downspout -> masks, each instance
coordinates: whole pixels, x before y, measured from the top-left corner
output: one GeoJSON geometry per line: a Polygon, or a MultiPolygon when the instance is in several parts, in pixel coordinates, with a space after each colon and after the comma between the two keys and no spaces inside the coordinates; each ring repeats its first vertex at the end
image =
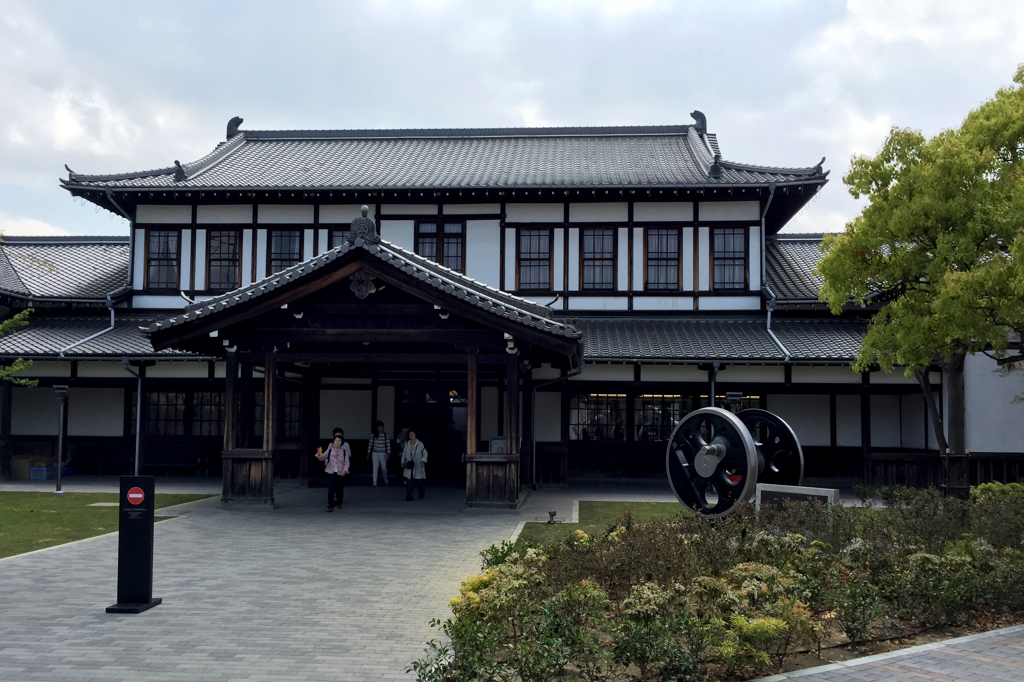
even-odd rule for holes
{"type": "Polygon", "coordinates": [[[133,475],[138,477],[139,473],[142,421],[141,420],[143,399],[142,392],[143,377],[141,366],[139,372],[136,372],[131,369],[129,363],[129,358],[125,357],[122,361],[123,368],[129,373],[137,378],[137,396],[136,400],[137,404],[136,415],[136,439],[135,450],[134,471],[133,475]]]}
{"type": "Polygon", "coordinates": [[[112,295],[124,290],[127,286],[124,285],[106,294],[106,304],[110,313],[110,323],[108,327],[100,331],[85,338],[68,345],[58,351],[58,356],[63,359],[65,358],[64,353],[69,350],[96,338],[113,330],[115,326],[115,315],[114,304],[112,299],[112,295]]]}
{"type": "Polygon", "coordinates": [[[791,354],[771,329],[771,319],[777,298],[767,282],[766,273],[766,236],[765,221],[767,213],[774,196],[776,187],[773,182],[769,187],[770,195],[761,216],[760,234],[761,238],[761,276],[762,288],[768,297],[766,304],[767,312],[766,330],[772,340],[783,353],[785,363],[790,362],[791,354]]]}
{"type": "Polygon", "coordinates": [[[537,456],[536,447],[536,393],[538,388],[544,387],[565,381],[572,377],[582,373],[582,364],[566,374],[557,378],[533,385],[531,392],[531,411],[533,422],[533,427],[531,430],[531,451],[532,463],[531,468],[532,478],[531,487],[534,491],[538,489],[536,470],[536,460],[537,456]]]}

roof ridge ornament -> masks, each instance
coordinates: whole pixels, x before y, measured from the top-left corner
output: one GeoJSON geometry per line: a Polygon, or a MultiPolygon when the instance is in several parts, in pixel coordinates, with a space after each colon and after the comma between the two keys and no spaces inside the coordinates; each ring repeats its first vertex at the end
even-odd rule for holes
{"type": "Polygon", "coordinates": [[[351,245],[355,245],[357,239],[362,239],[363,243],[372,244],[376,244],[380,242],[380,238],[376,231],[375,220],[368,218],[368,213],[369,209],[367,205],[361,207],[361,216],[352,220],[346,242],[351,245]]]}
{"type": "Polygon", "coordinates": [[[721,160],[721,154],[715,154],[714,158],[714,162],[709,168],[708,172],[709,178],[716,179],[720,178],[722,176],[724,169],[721,160]]]}
{"type": "Polygon", "coordinates": [[[815,166],[813,170],[814,170],[815,174],[819,174],[819,175],[823,173],[823,165],[826,159],[827,158],[823,156],[820,162],[815,166]]]}
{"type": "Polygon", "coordinates": [[[227,125],[226,138],[228,141],[240,133],[239,127],[245,121],[242,117],[236,116],[229,120],[227,125]]]}
{"type": "Polygon", "coordinates": [[[705,114],[698,110],[694,110],[690,115],[695,121],[694,128],[696,132],[703,134],[707,133],[707,123],[705,114]]]}
{"type": "Polygon", "coordinates": [[[174,161],[175,168],[174,181],[177,182],[181,182],[187,180],[187,176],[183,167],[179,160],[174,161]]]}

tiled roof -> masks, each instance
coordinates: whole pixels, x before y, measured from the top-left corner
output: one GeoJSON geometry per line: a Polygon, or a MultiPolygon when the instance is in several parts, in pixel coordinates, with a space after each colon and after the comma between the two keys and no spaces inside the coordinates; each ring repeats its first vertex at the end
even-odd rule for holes
{"type": "Polygon", "coordinates": [[[27,299],[54,299],[103,300],[106,294],[120,288],[127,280],[130,247],[127,238],[114,238],[6,237],[0,250],[0,294],[27,299]]]}
{"type": "Polygon", "coordinates": [[[817,265],[822,256],[819,246],[822,235],[781,235],[767,242],[765,255],[767,283],[780,301],[818,301],[818,292],[823,282],[822,278],[813,274],[813,270],[817,265]]]}
{"type": "MultiPolygon", "coordinates": [[[[30,316],[28,325],[9,335],[0,337],[0,357],[54,357],[61,350],[109,327],[109,318],[104,316],[82,317],[48,317],[37,313],[30,316]]],[[[63,353],[67,358],[108,357],[146,357],[179,358],[196,357],[192,354],[171,349],[155,352],[147,336],[138,327],[149,320],[136,317],[117,317],[114,329],[63,353]]]]}
{"type": "MultiPolygon", "coordinates": [[[[646,360],[686,362],[718,360],[740,362],[783,362],[784,354],[767,333],[764,318],[581,318],[577,320],[585,335],[585,361],[621,361],[646,360]]],[[[788,319],[775,317],[772,328],[791,355],[791,360],[801,362],[828,362],[849,361],[854,358],[866,327],[862,321],[851,319],[788,319]]]]}
{"type": "Polygon", "coordinates": [[[501,318],[557,336],[578,340],[582,334],[573,325],[551,318],[551,309],[496,289],[382,240],[372,243],[359,237],[352,243],[347,242],[318,256],[277,273],[251,285],[187,307],[182,313],[154,322],[146,327],[145,331],[152,333],[202,319],[208,319],[213,315],[309,277],[337,259],[352,251],[362,249],[382,262],[449,295],[501,318]]]}
{"type": "Polygon", "coordinates": [[[635,127],[297,131],[242,131],[217,146],[211,153],[196,162],[147,171],[110,175],[71,174],[65,185],[78,188],[265,189],[434,189],[581,187],[670,187],[715,185],[822,184],[828,174],[819,165],[806,168],[775,168],[734,163],[718,158],[718,142],[714,135],[698,133],[693,125],[635,127]]]}

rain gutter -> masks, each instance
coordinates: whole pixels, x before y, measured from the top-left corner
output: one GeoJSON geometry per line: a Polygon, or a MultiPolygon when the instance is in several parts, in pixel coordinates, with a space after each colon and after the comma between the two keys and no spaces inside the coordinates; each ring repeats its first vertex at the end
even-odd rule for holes
{"type": "Polygon", "coordinates": [[[784,362],[788,363],[792,355],[771,329],[771,316],[776,304],[777,298],[767,282],[766,273],[766,215],[774,197],[776,186],[773,182],[769,187],[769,196],[761,215],[761,227],[760,231],[761,241],[761,276],[762,288],[768,297],[766,304],[767,311],[766,330],[768,334],[784,355],[784,362]]]}

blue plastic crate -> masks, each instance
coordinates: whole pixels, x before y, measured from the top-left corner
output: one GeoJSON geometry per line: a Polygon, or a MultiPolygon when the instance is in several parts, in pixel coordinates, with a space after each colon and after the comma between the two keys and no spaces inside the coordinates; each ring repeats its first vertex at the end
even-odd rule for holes
{"type": "Polygon", "coordinates": [[[57,468],[55,465],[50,467],[32,467],[30,470],[30,480],[48,480],[55,479],[57,475],[57,468]]]}

